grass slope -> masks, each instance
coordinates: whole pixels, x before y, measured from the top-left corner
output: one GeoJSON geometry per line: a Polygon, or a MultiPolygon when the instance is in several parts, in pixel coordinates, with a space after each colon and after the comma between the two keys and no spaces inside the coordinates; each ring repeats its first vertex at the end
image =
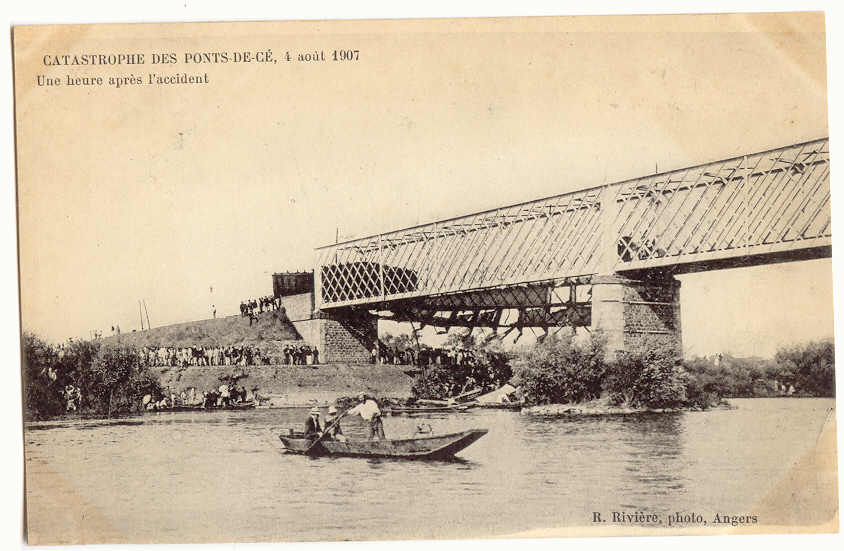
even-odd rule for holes
{"type": "Polygon", "coordinates": [[[103,339],[106,343],[116,343],[118,338],[120,343],[138,346],[165,346],[186,347],[194,345],[208,346],[263,345],[296,341],[301,345],[301,337],[285,315],[276,311],[271,311],[258,314],[258,320],[250,326],[248,317],[235,316],[181,323],[149,329],[140,332],[124,333],[118,337],[114,336],[103,339]]]}

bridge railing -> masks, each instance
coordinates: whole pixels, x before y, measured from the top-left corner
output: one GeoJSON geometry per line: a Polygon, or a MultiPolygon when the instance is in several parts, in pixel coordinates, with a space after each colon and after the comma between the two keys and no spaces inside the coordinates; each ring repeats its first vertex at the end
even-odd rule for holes
{"type": "Polygon", "coordinates": [[[562,274],[592,273],[599,241],[600,207],[600,189],[591,189],[423,225],[317,249],[317,301],[326,306],[338,306],[476,289],[506,284],[550,279],[562,274]]]}
{"type": "Polygon", "coordinates": [[[703,256],[717,258],[763,252],[773,248],[801,248],[829,242],[831,236],[828,138],[773,150],[550,197],[318,248],[315,277],[317,307],[324,308],[382,302],[420,296],[453,293],[506,285],[576,277],[690,261],[703,256]]]}
{"type": "Polygon", "coordinates": [[[824,139],[649,177],[624,185],[619,196],[620,212],[616,223],[617,253],[614,269],[621,270],[697,261],[706,258],[717,259],[828,244],[831,238],[831,228],[828,139],[824,139]]]}

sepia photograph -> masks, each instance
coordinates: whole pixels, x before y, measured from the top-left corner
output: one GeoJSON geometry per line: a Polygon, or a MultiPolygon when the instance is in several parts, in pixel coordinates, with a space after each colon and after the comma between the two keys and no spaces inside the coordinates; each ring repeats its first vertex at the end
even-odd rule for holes
{"type": "Polygon", "coordinates": [[[62,24],[12,26],[24,489],[23,538],[30,545],[293,542],[819,533],[839,532],[827,35],[824,12],[722,14],[62,24]]]}

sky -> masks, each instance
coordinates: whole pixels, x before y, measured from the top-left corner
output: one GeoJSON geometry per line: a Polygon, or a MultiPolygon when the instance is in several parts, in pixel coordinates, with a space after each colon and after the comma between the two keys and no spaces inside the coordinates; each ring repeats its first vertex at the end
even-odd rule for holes
{"type": "Polygon", "coordinates": [[[772,357],[780,347],[833,337],[832,278],[831,259],[821,259],[791,263],[681,275],[681,314],[685,357],[710,355],[720,353],[742,356],[772,357]]]}
{"type": "MultiPolygon", "coordinates": [[[[630,178],[827,136],[823,18],[779,19],[761,16],[728,18],[579,18],[497,21],[357,22],[172,26],[164,31],[142,26],[104,27],[74,35],[70,29],[16,34],[16,73],[22,325],[55,341],[120,324],[123,331],[139,328],[138,299],[145,299],[153,326],[210,317],[212,303],[220,316],[237,313],[240,299],[271,294],[271,273],[312,267],[314,247],[342,240],[630,178]],[[197,52],[271,49],[278,56],[339,47],[360,49],[359,62],[150,66],[114,69],[45,67],[41,61],[46,52],[91,51],[197,52]],[[37,76],[184,72],[209,74],[210,84],[202,86],[49,89],[34,85],[37,76]]],[[[831,261],[824,260],[682,276],[683,341],[687,354],[771,355],[781,344],[833,335],[831,261]]]]}

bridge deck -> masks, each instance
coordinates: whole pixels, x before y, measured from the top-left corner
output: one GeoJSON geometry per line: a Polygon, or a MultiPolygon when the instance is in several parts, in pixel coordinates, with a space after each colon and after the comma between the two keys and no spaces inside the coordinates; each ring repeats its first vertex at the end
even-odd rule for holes
{"type": "Polygon", "coordinates": [[[471,292],[489,288],[569,279],[596,274],[669,267],[688,270],[742,263],[775,262],[801,256],[798,251],[807,251],[808,256],[828,256],[831,243],[831,227],[828,138],[536,200],[318,248],[315,280],[317,306],[322,309],[389,302],[408,298],[471,292]]]}

